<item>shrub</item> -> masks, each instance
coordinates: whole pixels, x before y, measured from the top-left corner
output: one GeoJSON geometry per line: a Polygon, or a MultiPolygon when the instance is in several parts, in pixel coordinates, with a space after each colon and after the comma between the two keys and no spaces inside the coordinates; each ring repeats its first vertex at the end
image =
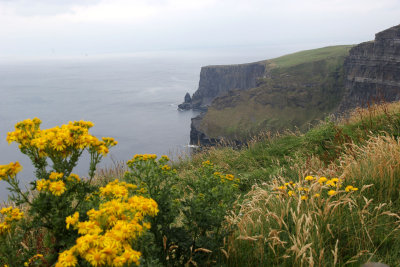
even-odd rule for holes
{"type": "Polygon", "coordinates": [[[40,232],[43,243],[28,247],[26,250],[14,250],[13,253],[17,258],[26,260],[46,246],[46,261],[52,265],[57,259],[58,253],[72,245],[77,237],[76,233],[67,232],[65,221],[66,217],[77,212],[84,214],[91,208],[85,200],[87,196],[97,189],[91,184],[97,165],[108,152],[108,149],[117,143],[111,138],[104,138],[100,140],[89,133],[89,129],[94,125],[90,122],[80,121],[70,122],[65,125],[44,130],[40,128],[41,121],[35,117],[33,120],[28,119],[16,124],[13,132],[8,133],[7,138],[8,143],[14,142],[18,143],[20,151],[30,158],[35,168],[35,178],[31,183],[30,189],[26,192],[22,191],[15,176],[21,168],[18,163],[1,166],[0,171],[0,178],[6,181],[10,186],[11,195],[10,200],[17,206],[24,207],[27,211],[27,216],[23,223],[23,227],[18,229],[19,235],[9,240],[1,247],[0,256],[0,262],[15,264],[15,262],[9,262],[10,247],[15,246],[32,231],[40,232]],[[89,179],[82,179],[77,175],[72,173],[73,169],[77,164],[80,157],[85,149],[90,153],[89,179]]]}
{"type": "Polygon", "coordinates": [[[79,213],[75,212],[73,215],[66,218],[67,230],[71,225],[81,236],[76,240],[76,244],[69,249],[62,252],[59,256],[56,266],[75,266],[80,262],[86,262],[93,266],[129,266],[133,264],[139,265],[141,253],[135,250],[131,246],[143,232],[150,228],[150,224],[144,221],[146,216],[155,216],[158,212],[157,204],[154,200],[140,196],[133,195],[137,186],[116,180],[99,189],[99,210],[92,209],[87,212],[89,219],[85,221],[79,222],[79,213]]]}
{"type": "Polygon", "coordinates": [[[165,265],[180,266],[184,264],[210,264],[216,260],[220,249],[223,245],[223,240],[227,235],[223,223],[225,217],[232,206],[238,192],[239,180],[229,173],[225,175],[217,171],[210,161],[203,162],[202,167],[191,173],[184,179],[179,179],[176,171],[166,164],[169,160],[166,155],[157,160],[157,155],[146,154],[144,155],[135,155],[133,159],[127,162],[130,171],[125,174],[125,181],[133,183],[138,186],[138,191],[159,203],[159,215],[151,219],[151,229],[152,237],[148,238],[142,246],[142,250],[146,250],[145,261],[155,264],[154,254],[158,256],[158,262],[165,265]],[[152,248],[152,243],[157,245],[152,248]]]}

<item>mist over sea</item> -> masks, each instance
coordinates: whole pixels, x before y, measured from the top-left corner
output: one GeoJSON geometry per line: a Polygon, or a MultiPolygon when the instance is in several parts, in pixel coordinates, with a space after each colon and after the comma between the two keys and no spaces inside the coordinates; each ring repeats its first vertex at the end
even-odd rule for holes
{"type": "MultiPolygon", "coordinates": [[[[38,59],[5,59],[0,61],[0,165],[19,160],[24,170],[17,176],[23,185],[33,180],[33,168],[28,158],[19,151],[16,144],[8,145],[6,141],[7,132],[13,131],[15,123],[28,118],[39,117],[42,121],[42,129],[47,128],[77,120],[88,120],[94,123],[91,133],[99,137],[113,137],[120,143],[111,149],[109,154],[99,166],[111,166],[116,162],[129,160],[134,154],[146,153],[165,154],[175,159],[179,155],[188,154],[188,148],[191,118],[197,115],[197,111],[177,111],[177,105],[181,103],[186,92],[193,93],[198,87],[200,68],[205,65],[244,63],[274,57],[289,52],[296,51],[296,47],[277,47],[250,49],[225,49],[218,51],[157,52],[126,55],[102,56],[91,56],[38,59]]],[[[88,157],[85,155],[73,172],[85,176],[88,170],[88,157]]],[[[0,184],[0,201],[7,199],[7,185],[3,180],[0,184]]]]}

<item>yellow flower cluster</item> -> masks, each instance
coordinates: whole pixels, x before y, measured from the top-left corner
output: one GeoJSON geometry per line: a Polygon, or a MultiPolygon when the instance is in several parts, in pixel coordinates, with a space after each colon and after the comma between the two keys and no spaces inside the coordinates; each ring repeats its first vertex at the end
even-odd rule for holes
{"type": "Polygon", "coordinates": [[[225,175],[220,172],[214,172],[214,176],[217,178],[221,179],[221,182],[231,181],[235,183],[239,183],[240,181],[240,179],[239,178],[235,178],[234,175],[230,174],[227,174],[225,175]]]}
{"type": "Polygon", "coordinates": [[[89,219],[88,221],[79,222],[79,214],[77,213],[66,218],[67,228],[72,225],[78,232],[81,236],[76,240],[76,244],[70,249],[60,253],[56,267],[72,267],[77,266],[78,261],[77,257],[81,257],[93,266],[114,266],[116,267],[129,266],[133,264],[139,265],[141,253],[132,249],[130,243],[145,231],[150,229],[150,223],[144,222],[145,216],[155,216],[158,212],[158,207],[156,202],[152,199],[139,196],[126,197],[124,187],[128,190],[134,188],[134,185],[123,183],[116,181],[102,188],[100,194],[103,196],[114,196],[115,198],[101,204],[98,210],[93,209],[87,212],[89,219]],[[111,189],[120,190],[119,192],[110,193],[111,189]]]}
{"type": "MultiPolygon", "coordinates": [[[[325,177],[315,177],[309,175],[304,178],[304,181],[301,181],[297,184],[291,181],[289,182],[285,182],[283,185],[275,187],[274,189],[290,197],[297,197],[301,200],[306,200],[310,198],[318,198],[325,194],[325,192],[327,196],[333,196],[344,191],[340,188],[342,188],[343,180],[344,179],[334,178],[329,179],[325,177]]],[[[349,184],[344,190],[346,192],[356,191],[359,189],[349,184]]]]}
{"type": "Polygon", "coordinates": [[[161,166],[161,168],[164,172],[165,171],[171,170],[171,167],[168,165],[165,165],[161,166]]]}
{"type": "Polygon", "coordinates": [[[162,160],[169,161],[170,160],[168,156],[166,155],[162,155],[161,158],[162,160]]]}
{"type": "Polygon", "coordinates": [[[130,190],[134,190],[138,187],[135,185],[124,182],[121,182],[117,179],[112,182],[108,183],[105,187],[102,187],[98,190],[100,190],[100,196],[104,197],[115,198],[127,198],[130,190]]]}
{"type": "Polygon", "coordinates": [[[64,157],[69,156],[74,149],[82,150],[87,148],[105,156],[108,152],[108,148],[117,144],[117,142],[112,138],[105,138],[101,141],[96,137],[89,133],[89,129],[94,126],[92,122],[80,121],[69,122],[68,124],[48,129],[42,130],[40,128],[41,120],[37,118],[32,119],[27,119],[16,124],[14,132],[9,132],[7,136],[7,140],[9,143],[16,142],[20,144],[20,148],[32,148],[36,150],[39,156],[43,157],[48,155],[50,153],[59,153],[64,157]]]}
{"type": "MultiPolygon", "coordinates": [[[[136,154],[131,160],[127,161],[127,164],[130,165],[136,162],[143,161],[154,160],[158,157],[157,156],[156,154],[136,154]]],[[[161,157],[165,157],[169,158],[167,156],[163,156],[161,157]]]]}
{"type": "Polygon", "coordinates": [[[32,263],[36,262],[36,265],[38,260],[43,260],[44,258],[43,254],[37,254],[35,255],[28,260],[28,261],[24,263],[24,266],[31,266],[32,263]]]}
{"type": "Polygon", "coordinates": [[[205,160],[207,161],[203,161],[202,164],[203,167],[212,167],[213,165],[214,164],[209,161],[211,160],[205,160]]]}
{"type": "Polygon", "coordinates": [[[67,184],[65,183],[71,183],[80,182],[80,177],[76,174],[72,174],[71,175],[64,179],[64,174],[62,173],[53,172],[49,175],[49,179],[41,179],[36,181],[36,189],[39,191],[45,192],[49,192],[54,195],[57,196],[61,196],[67,189],[67,184]]]}
{"type": "Polygon", "coordinates": [[[71,216],[68,216],[65,221],[66,221],[66,228],[69,229],[70,225],[74,225],[78,222],[79,218],[79,214],[80,213],[76,212],[71,216]]]}
{"type": "Polygon", "coordinates": [[[17,175],[16,174],[22,170],[22,167],[19,162],[14,162],[16,163],[11,162],[10,164],[6,165],[0,165],[0,181],[3,180],[8,180],[10,177],[11,179],[13,178],[17,175]]]}
{"type": "Polygon", "coordinates": [[[3,222],[0,222],[0,235],[1,235],[11,230],[11,225],[13,222],[21,220],[24,214],[25,213],[21,212],[19,208],[14,208],[10,206],[11,207],[3,208],[0,211],[0,213],[3,218],[3,222]]]}

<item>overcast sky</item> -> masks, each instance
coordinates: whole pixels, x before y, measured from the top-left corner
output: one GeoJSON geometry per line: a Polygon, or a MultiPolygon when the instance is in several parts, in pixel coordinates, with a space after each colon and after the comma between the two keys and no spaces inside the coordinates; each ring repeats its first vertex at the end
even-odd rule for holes
{"type": "Polygon", "coordinates": [[[299,44],[303,47],[309,44],[344,44],[357,43],[373,39],[375,33],[400,23],[400,0],[394,0],[68,0],[0,0],[0,56],[21,56],[71,55],[117,53],[132,53],[142,51],[196,49],[232,46],[260,46],[292,44],[299,44]]]}

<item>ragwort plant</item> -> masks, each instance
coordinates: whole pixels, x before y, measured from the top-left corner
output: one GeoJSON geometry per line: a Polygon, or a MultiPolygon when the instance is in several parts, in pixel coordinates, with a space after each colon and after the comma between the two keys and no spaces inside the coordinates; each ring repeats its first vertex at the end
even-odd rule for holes
{"type": "MultiPolygon", "coordinates": [[[[95,187],[90,184],[94,175],[97,165],[108,152],[109,148],[118,143],[112,138],[104,138],[100,140],[89,133],[89,129],[94,125],[90,122],[80,121],[70,122],[64,126],[41,130],[39,118],[25,120],[16,124],[14,132],[8,132],[7,139],[9,143],[16,142],[21,152],[29,157],[35,169],[35,178],[30,184],[30,190],[23,192],[15,175],[21,168],[18,162],[0,167],[0,177],[9,184],[11,193],[10,200],[17,206],[26,207],[28,215],[24,223],[22,236],[26,236],[30,232],[40,229],[43,234],[44,244],[39,244],[35,247],[29,247],[22,252],[21,250],[14,251],[14,255],[18,254],[18,258],[31,257],[39,247],[46,247],[48,254],[45,260],[52,265],[56,260],[59,252],[72,245],[77,237],[77,233],[67,232],[65,218],[76,212],[84,214],[91,208],[85,200],[88,195],[95,191],[95,187]],[[72,172],[82,154],[86,149],[90,155],[89,179],[82,179],[72,172]]],[[[9,246],[14,246],[20,241],[12,238],[1,247],[0,256],[0,263],[16,264],[9,261],[9,246]]]]}
{"type": "Polygon", "coordinates": [[[125,266],[140,265],[140,261],[141,253],[133,248],[135,242],[151,225],[145,221],[147,216],[155,216],[158,212],[157,204],[154,200],[140,196],[135,195],[137,186],[116,180],[99,189],[99,193],[94,196],[94,202],[98,202],[98,209],[92,209],[87,212],[88,220],[84,221],[79,221],[79,213],[77,212],[66,218],[67,229],[72,228],[78,231],[80,237],[76,240],[76,244],[67,250],[63,251],[59,256],[56,267],[63,267],[78,266],[86,266],[87,263],[91,266],[111,266],[120,267],[125,266]]]}
{"type": "Polygon", "coordinates": [[[182,199],[184,219],[184,223],[190,232],[191,236],[190,257],[188,262],[194,265],[212,265],[219,264],[223,261],[221,248],[223,248],[224,239],[228,234],[227,228],[223,226],[225,219],[232,207],[239,193],[239,189],[240,179],[236,178],[231,174],[224,174],[220,172],[215,168],[214,164],[207,160],[202,163],[202,167],[193,173],[192,179],[188,179],[185,188],[185,198],[182,199]]]}
{"type": "Polygon", "coordinates": [[[182,238],[186,238],[186,233],[182,233],[182,228],[177,226],[175,222],[180,214],[180,202],[181,192],[178,188],[178,179],[175,171],[167,164],[169,160],[168,156],[164,155],[157,160],[157,156],[153,154],[138,154],[126,163],[130,171],[125,173],[124,178],[126,182],[134,184],[138,187],[137,193],[146,196],[150,197],[158,203],[159,215],[150,219],[151,225],[150,231],[153,237],[146,236],[142,238],[143,243],[141,249],[144,254],[144,264],[150,265],[154,265],[158,263],[165,265],[169,262],[174,261],[174,258],[180,258],[181,250],[177,250],[173,258],[169,256],[170,248],[177,243],[181,243],[182,238]],[[143,239],[147,237],[147,241],[143,239]]]}
{"type": "Polygon", "coordinates": [[[239,180],[232,175],[219,173],[210,161],[205,161],[200,169],[193,172],[185,179],[181,179],[177,176],[177,172],[167,164],[169,160],[166,155],[157,160],[157,156],[152,154],[136,155],[128,163],[129,170],[125,175],[125,181],[138,185],[138,191],[159,203],[159,216],[150,219],[152,237],[142,243],[144,262],[150,266],[158,263],[166,266],[199,265],[203,266],[213,264],[220,259],[220,250],[223,246],[223,241],[228,233],[223,226],[223,222],[228,212],[232,207],[238,193],[239,180]],[[154,260],[155,254],[158,258],[154,260]]]}

